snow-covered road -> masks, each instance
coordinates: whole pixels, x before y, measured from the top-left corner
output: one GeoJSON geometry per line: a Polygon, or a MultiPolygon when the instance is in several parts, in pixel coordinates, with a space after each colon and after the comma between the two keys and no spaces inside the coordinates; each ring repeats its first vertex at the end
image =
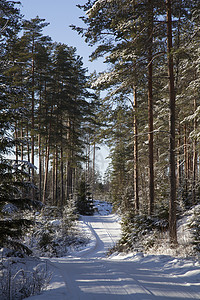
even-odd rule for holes
{"type": "Polygon", "coordinates": [[[126,300],[130,299],[135,300],[163,300],[200,299],[200,268],[199,264],[189,260],[177,259],[167,256],[144,255],[140,253],[136,255],[122,256],[117,256],[109,258],[106,257],[106,251],[120,238],[120,226],[115,215],[110,215],[105,216],[99,215],[88,217],[83,217],[83,224],[86,224],[91,231],[93,237],[93,241],[88,248],[80,252],[77,252],[68,257],[51,259],[50,263],[55,272],[48,290],[41,295],[32,297],[28,299],[41,300],[126,300]]]}

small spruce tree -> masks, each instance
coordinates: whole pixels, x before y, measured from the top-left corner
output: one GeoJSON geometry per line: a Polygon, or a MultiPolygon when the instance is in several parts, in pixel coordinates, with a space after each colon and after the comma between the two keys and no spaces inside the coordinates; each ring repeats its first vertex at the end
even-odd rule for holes
{"type": "Polygon", "coordinates": [[[94,211],[92,197],[91,198],[91,193],[89,192],[89,188],[84,179],[82,178],[79,185],[77,195],[77,202],[76,204],[78,213],[84,215],[93,215],[94,211]]]}

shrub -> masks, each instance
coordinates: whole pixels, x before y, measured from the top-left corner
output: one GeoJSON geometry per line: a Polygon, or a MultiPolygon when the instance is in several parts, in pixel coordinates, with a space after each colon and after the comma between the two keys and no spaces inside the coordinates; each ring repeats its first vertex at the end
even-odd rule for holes
{"type": "Polygon", "coordinates": [[[196,209],[195,208],[192,217],[191,215],[190,222],[188,224],[189,227],[192,231],[193,241],[192,241],[194,248],[195,251],[200,252],[200,206],[197,206],[196,209]]]}

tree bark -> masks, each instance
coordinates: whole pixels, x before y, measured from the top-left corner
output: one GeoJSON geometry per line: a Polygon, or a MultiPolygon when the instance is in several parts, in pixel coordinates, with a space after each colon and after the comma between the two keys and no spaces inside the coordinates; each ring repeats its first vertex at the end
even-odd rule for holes
{"type": "Polygon", "coordinates": [[[48,136],[46,151],[45,162],[45,170],[44,181],[43,196],[43,202],[45,205],[46,201],[46,196],[47,188],[48,174],[49,160],[50,144],[50,137],[48,136]]]}
{"type": "Polygon", "coordinates": [[[92,200],[94,200],[94,193],[95,179],[95,165],[96,151],[96,144],[94,140],[93,151],[93,159],[92,174],[92,200]]]}
{"type": "MultiPolygon", "coordinates": [[[[62,129],[63,123],[63,116],[61,112],[60,121],[61,128],[60,131],[60,170],[61,188],[60,203],[61,209],[64,205],[64,163],[63,159],[64,161],[63,152],[63,127],[62,129]]],[[[62,102],[61,105],[62,107],[62,102]]]]}
{"type": "MultiPolygon", "coordinates": [[[[27,141],[27,159],[30,164],[30,148],[29,133],[29,126],[27,121],[26,131],[27,141]]],[[[29,177],[30,175],[30,167],[29,169],[29,177]]]]}
{"type": "Polygon", "coordinates": [[[64,172],[63,167],[64,169],[63,156],[63,143],[61,139],[61,145],[60,156],[61,154],[60,161],[60,166],[61,182],[61,194],[60,203],[61,209],[64,205],[64,172]]]}
{"type": "Polygon", "coordinates": [[[184,171],[185,177],[184,175],[185,185],[185,190],[187,193],[188,189],[188,160],[189,162],[188,157],[187,141],[187,126],[185,123],[184,128],[184,171]]]}
{"type": "Polygon", "coordinates": [[[23,139],[24,138],[23,127],[22,126],[24,125],[21,125],[21,137],[22,141],[21,146],[21,161],[23,161],[24,157],[24,152],[23,139]]]}
{"type": "Polygon", "coordinates": [[[54,196],[55,201],[55,205],[58,206],[58,149],[56,144],[55,159],[55,198],[54,196]]]}
{"type": "MultiPolygon", "coordinates": [[[[39,131],[38,138],[38,153],[39,159],[38,163],[39,167],[39,201],[43,200],[42,199],[42,164],[41,160],[42,156],[41,151],[41,135],[39,131]]],[[[41,125],[41,103],[42,99],[40,98],[42,98],[41,94],[41,90],[40,88],[40,92],[39,107],[39,111],[38,126],[40,129],[41,125]]]]}
{"type": "Polygon", "coordinates": [[[67,200],[71,199],[69,198],[72,197],[72,169],[70,160],[68,160],[67,165],[67,186],[66,190],[67,192],[66,196],[67,200]]]}
{"type": "Polygon", "coordinates": [[[15,157],[17,164],[18,162],[19,156],[18,153],[19,155],[18,150],[18,140],[17,142],[18,136],[18,132],[17,127],[18,129],[18,124],[16,120],[15,125],[15,140],[16,138],[15,147],[15,157]]]}
{"type": "Polygon", "coordinates": [[[169,126],[170,136],[170,190],[169,213],[169,236],[171,244],[177,244],[177,239],[176,216],[176,185],[175,162],[175,99],[174,76],[173,65],[172,42],[172,19],[171,4],[171,0],[166,0],[167,16],[167,43],[168,65],[169,87],[169,98],[170,120],[169,126]]]}
{"type": "Polygon", "coordinates": [[[68,126],[67,135],[67,139],[68,145],[70,145],[68,150],[67,161],[67,169],[66,174],[67,172],[66,189],[66,199],[69,200],[72,196],[73,191],[72,190],[72,168],[71,164],[73,157],[73,150],[72,152],[73,147],[71,137],[71,126],[73,126],[72,122],[71,122],[69,117],[68,116],[67,128],[68,126]]]}
{"type": "Polygon", "coordinates": [[[182,151],[181,153],[181,127],[179,122],[178,137],[178,142],[177,149],[178,147],[177,158],[177,187],[179,188],[181,186],[182,182],[182,170],[181,155],[182,151]]]}
{"type": "MultiPolygon", "coordinates": [[[[32,53],[32,95],[31,112],[31,161],[32,165],[31,174],[32,175],[31,180],[33,185],[34,185],[34,154],[34,146],[35,148],[34,141],[34,135],[35,119],[35,115],[34,117],[35,111],[35,91],[34,93],[35,85],[35,63],[33,55],[34,51],[34,40],[33,38],[32,53]]],[[[34,201],[35,194],[35,190],[33,186],[32,192],[32,198],[34,201]]]]}
{"type": "Polygon", "coordinates": [[[38,152],[39,158],[38,162],[39,168],[39,201],[43,200],[42,199],[42,165],[41,156],[42,158],[41,151],[41,136],[39,132],[38,139],[38,152]]]}
{"type": "Polygon", "coordinates": [[[137,115],[137,94],[136,87],[134,87],[133,89],[133,93],[134,117],[133,123],[134,127],[134,191],[135,207],[135,211],[138,212],[139,210],[139,201],[138,184],[138,132],[137,115]]]}
{"type": "MultiPolygon", "coordinates": [[[[49,125],[48,134],[46,150],[45,163],[45,171],[44,180],[43,197],[43,203],[46,203],[46,197],[47,187],[48,179],[49,163],[50,147],[51,130],[51,127],[52,125],[50,121],[49,125]]],[[[52,119],[53,110],[53,106],[51,109],[51,117],[52,119]]]]}
{"type": "Polygon", "coordinates": [[[153,72],[152,59],[152,55],[153,33],[153,7],[152,0],[148,0],[149,9],[148,32],[149,43],[148,52],[148,128],[149,132],[148,136],[149,158],[149,214],[150,216],[153,212],[154,208],[154,159],[153,138],[153,83],[152,78],[153,72]]]}
{"type": "MultiPolygon", "coordinates": [[[[196,186],[196,180],[197,164],[197,144],[196,139],[194,139],[193,144],[193,176],[192,193],[192,198],[193,206],[196,202],[196,190],[195,192],[196,186]]],[[[196,131],[197,127],[197,121],[195,116],[194,123],[194,131],[196,131]]],[[[194,100],[194,112],[195,112],[197,108],[197,103],[195,98],[194,100]]]]}

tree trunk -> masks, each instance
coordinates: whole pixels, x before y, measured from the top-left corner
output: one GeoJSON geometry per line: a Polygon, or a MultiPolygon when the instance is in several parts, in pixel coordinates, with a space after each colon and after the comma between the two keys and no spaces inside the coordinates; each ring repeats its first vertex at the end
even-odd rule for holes
{"type": "MultiPolygon", "coordinates": [[[[34,184],[34,154],[34,146],[35,148],[34,141],[34,136],[35,118],[34,114],[35,112],[35,92],[34,93],[35,85],[35,64],[34,59],[32,56],[32,98],[31,115],[31,157],[32,169],[31,173],[32,177],[31,179],[33,186],[34,184]]],[[[35,195],[35,190],[33,187],[32,192],[32,199],[34,199],[35,195]]],[[[33,42],[32,51],[32,55],[33,55],[34,49],[34,40],[33,42]]]]}
{"type": "Polygon", "coordinates": [[[50,136],[48,136],[46,151],[45,162],[45,170],[44,181],[43,196],[43,202],[45,205],[46,201],[46,194],[47,190],[48,174],[49,160],[50,144],[50,136]]]}
{"type": "Polygon", "coordinates": [[[68,160],[67,165],[67,186],[66,190],[67,190],[66,198],[69,200],[72,195],[72,171],[71,164],[70,160],[68,160]]]}
{"type": "Polygon", "coordinates": [[[177,187],[179,188],[181,186],[182,182],[182,170],[181,155],[182,151],[181,153],[181,127],[179,122],[178,136],[179,134],[178,138],[178,142],[177,149],[178,147],[177,158],[177,187]]]}
{"type": "Polygon", "coordinates": [[[61,143],[60,156],[61,154],[60,161],[60,166],[61,182],[61,191],[60,206],[63,207],[64,205],[64,172],[63,167],[64,169],[63,158],[63,143],[61,139],[61,143]]]}
{"type": "Polygon", "coordinates": [[[21,145],[21,161],[25,160],[24,159],[24,152],[23,139],[24,135],[23,131],[23,127],[22,126],[24,125],[21,125],[21,138],[22,142],[21,145]]]}
{"type": "MultiPolygon", "coordinates": [[[[196,179],[197,163],[197,144],[196,139],[194,139],[193,144],[193,176],[192,193],[192,198],[193,206],[196,202],[196,190],[195,192],[196,184],[196,179]]],[[[194,123],[194,131],[196,131],[197,127],[197,121],[195,116],[194,123]]],[[[194,101],[194,112],[196,111],[197,107],[196,98],[194,101]]]]}
{"type": "MultiPolygon", "coordinates": [[[[38,163],[39,167],[39,201],[43,200],[42,199],[42,170],[41,155],[42,157],[41,152],[41,135],[39,132],[38,137],[38,153],[39,159],[38,163]]],[[[42,127],[41,126],[41,103],[42,99],[40,98],[42,98],[41,93],[41,88],[40,90],[39,107],[39,113],[38,124],[38,128],[42,127]]]]}
{"type": "Polygon", "coordinates": [[[72,194],[74,200],[74,197],[77,185],[76,172],[76,168],[73,168],[72,171],[72,194]]]}
{"type": "Polygon", "coordinates": [[[167,16],[167,43],[168,65],[169,87],[169,98],[170,120],[169,126],[170,136],[170,190],[169,213],[169,236],[171,244],[177,244],[177,240],[176,217],[176,185],[175,162],[175,97],[174,78],[173,65],[172,42],[172,25],[171,4],[171,0],[166,0],[167,16]]]}
{"type": "Polygon", "coordinates": [[[93,160],[92,175],[92,200],[94,200],[94,194],[95,186],[94,188],[95,184],[95,160],[96,156],[95,158],[96,154],[96,144],[94,141],[93,150],[93,160]]]}
{"type": "Polygon", "coordinates": [[[150,216],[153,212],[154,208],[154,160],[153,139],[153,91],[152,76],[153,72],[152,63],[152,55],[153,33],[153,7],[152,0],[148,0],[149,8],[149,12],[148,35],[149,39],[148,56],[148,128],[149,132],[148,136],[149,156],[149,214],[150,216]]]}
{"type": "MultiPolygon", "coordinates": [[[[27,139],[27,159],[30,164],[30,151],[29,136],[29,130],[28,121],[27,123],[26,131],[27,139]]],[[[29,177],[30,175],[30,167],[29,169],[29,177]]]]}
{"type": "Polygon", "coordinates": [[[53,158],[52,174],[52,204],[55,205],[55,152],[53,158]]]}
{"type": "MultiPolygon", "coordinates": [[[[64,163],[63,159],[64,161],[63,154],[63,127],[62,129],[63,123],[63,116],[61,112],[60,119],[60,124],[61,128],[60,131],[60,170],[61,188],[60,203],[61,209],[64,205],[64,163]]],[[[61,102],[61,108],[62,106],[62,100],[61,102]]]]}
{"type": "Polygon", "coordinates": [[[185,177],[184,175],[185,183],[185,190],[187,193],[188,189],[188,156],[187,141],[187,126],[185,123],[184,128],[184,171],[185,177]]]}
{"type": "Polygon", "coordinates": [[[89,174],[90,168],[90,140],[88,136],[88,142],[86,146],[86,167],[85,180],[86,184],[89,184],[89,180],[90,178],[89,174]]]}
{"type": "Polygon", "coordinates": [[[55,205],[58,206],[58,149],[56,144],[55,159],[55,205]]]}
{"type": "MultiPolygon", "coordinates": [[[[46,203],[46,197],[47,187],[48,179],[49,163],[50,147],[51,130],[51,125],[52,125],[50,121],[49,126],[47,142],[46,150],[45,163],[45,171],[44,180],[43,197],[43,203],[46,203]]],[[[50,115],[52,119],[53,109],[52,107],[51,110],[51,115],[50,115]]]]}
{"type": "Polygon", "coordinates": [[[137,115],[137,94],[136,87],[134,87],[133,90],[133,98],[134,104],[133,102],[134,108],[134,118],[133,122],[134,128],[134,191],[135,207],[135,211],[138,212],[139,210],[139,202],[138,185],[138,132],[137,115]]]}
{"type": "Polygon", "coordinates": [[[17,163],[18,161],[19,156],[18,153],[18,141],[17,143],[18,135],[18,131],[17,130],[18,124],[16,120],[15,125],[15,140],[16,138],[15,147],[15,158],[17,163]]]}
{"type": "Polygon", "coordinates": [[[91,183],[90,168],[90,150],[91,152],[90,145],[90,135],[89,133],[88,144],[88,152],[87,167],[87,180],[86,182],[89,186],[91,183]]]}
{"type": "Polygon", "coordinates": [[[73,124],[68,116],[67,127],[68,127],[67,134],[67,141],[68,145],[70,145],[68,150],[67,161],[67,168],[66,175],[67,173],[66,188],[66,199],[69,200],[72,196],[73,191],[72,190],[72,169],[71,164],[73,156],[73,152],[72,149],[73,147],[71,137],[71,128],[73,125],[73,124]]]}
{"type": "Polygon", "coordinates": [[[39,133],[38,138],[38,150],[39,158],[38,162],[39,168],[39,201],[43,200],[42,199],[42,165],[41,156],[42,158],[41,151],[41,136],[39,133]]]}

